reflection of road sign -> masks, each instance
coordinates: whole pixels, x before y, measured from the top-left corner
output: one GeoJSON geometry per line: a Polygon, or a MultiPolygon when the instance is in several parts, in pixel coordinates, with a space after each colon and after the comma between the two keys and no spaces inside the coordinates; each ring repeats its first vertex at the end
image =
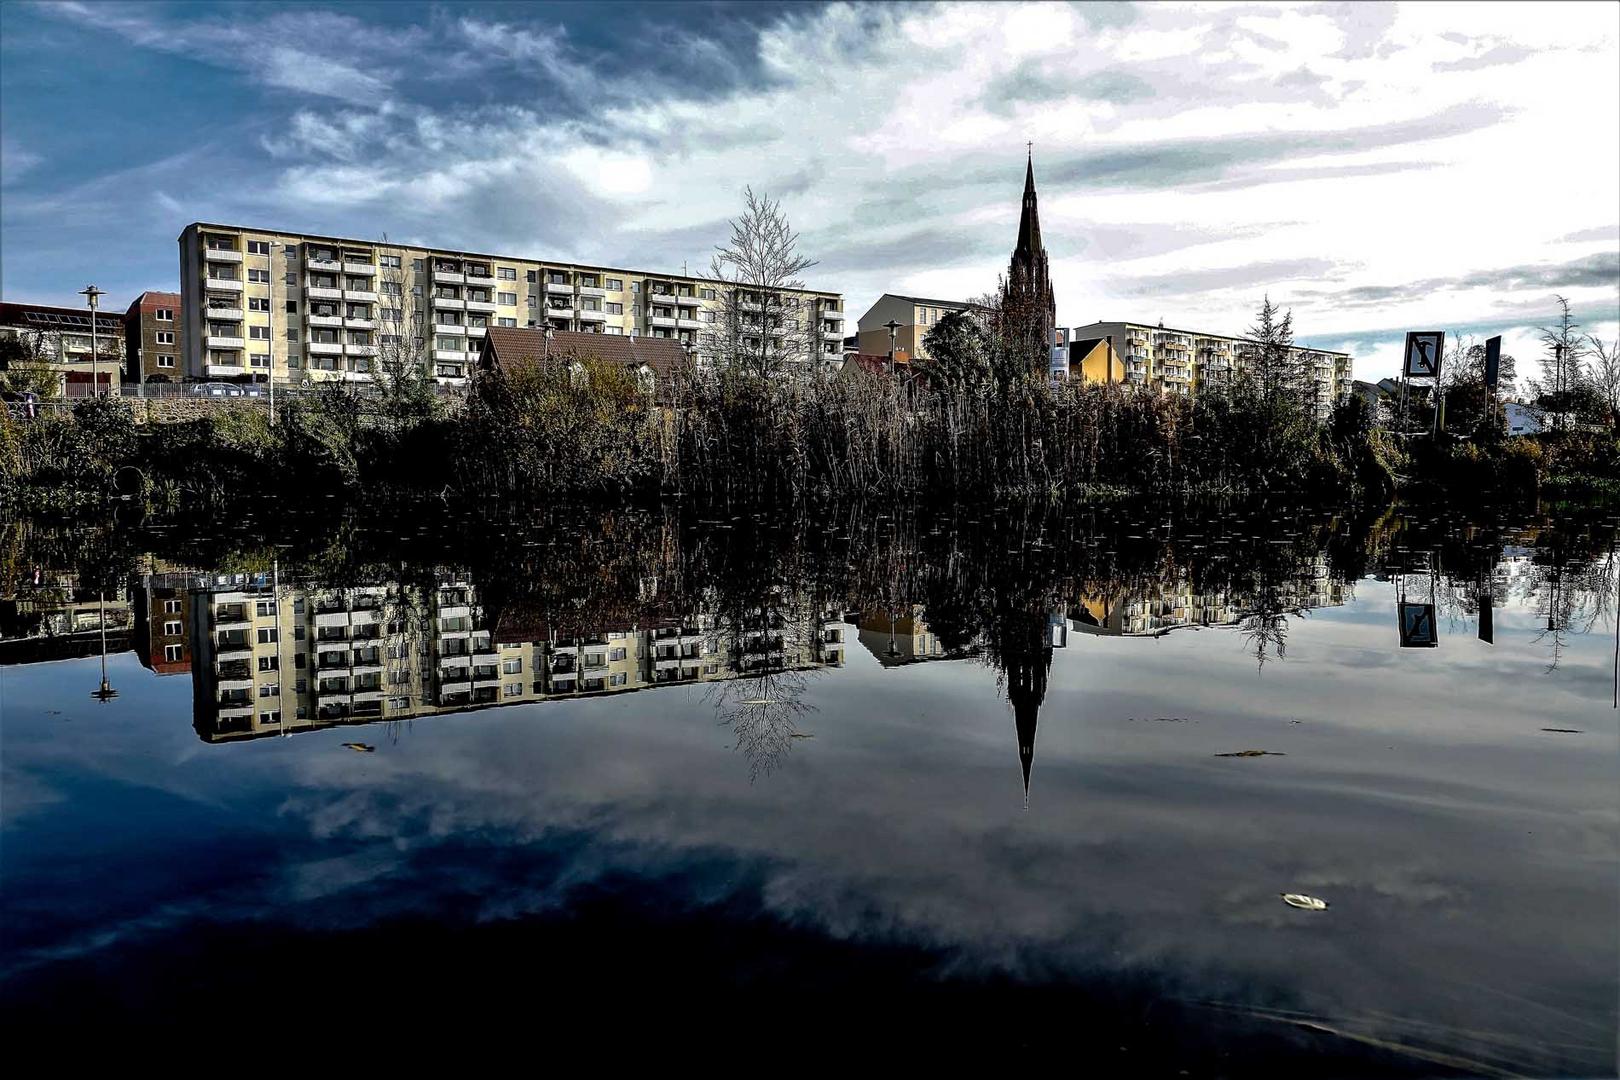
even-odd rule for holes
{"type": "Polygon", "coordinates": [[[1478,598],[1478,637],[1481,642],[1494,645],[1493,609],[1493,598],[1488,592],[1481,594],[1478,598]]]}
{"type": "Polygon", "coordinates": [[[1497,387],[1500,362],[1501,336],[1495,336],[1488,339],[1486,343],[1485,372],[1485,384],[1489,387],[1493,388],[1497,387]]]}
{"type": "Polygon", "coordinates": [[[1442,331],[1426,332],[1408,332],[1406,336],[1405,357],[1402,371],[1407,377],[1430,378],[1437,377],[1440,369],[1443,335],[1442,331]]]}
{"type": "Polygon", "coordinates": [[[1400,648],[1430,648],[1438,646],[1435,618],[1435,605],[1429,604],[1399,602],[1398,607],[1398,618],[1400,634],[1400,648]]]}

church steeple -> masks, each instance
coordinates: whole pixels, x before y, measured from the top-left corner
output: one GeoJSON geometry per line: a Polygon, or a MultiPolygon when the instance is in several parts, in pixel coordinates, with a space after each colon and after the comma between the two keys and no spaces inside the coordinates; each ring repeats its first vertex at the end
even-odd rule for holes
{"type": "Polygon", "coordinates": [[[1031,146],[1026,159],[1026,176],[1018,235],[1002,290],[999,325],[1004,342],[1018,355],[1027,357],[1032,370],[1044,373],[1047,368],[1055,323],[1055,299],[1050,281],[1048,261],[1041,235],[1031,146]]]}

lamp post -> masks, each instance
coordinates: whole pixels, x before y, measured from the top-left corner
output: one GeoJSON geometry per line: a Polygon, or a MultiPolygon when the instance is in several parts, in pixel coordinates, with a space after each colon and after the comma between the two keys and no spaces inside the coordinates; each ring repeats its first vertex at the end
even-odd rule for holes
{"type": "Polygon", "coordinates": [[[118,692],[110,686],[107,676],[106,666],[107,656],[106,623],[106,613],[104,592],[98,592],[98,598],[101,646],[101,678],[99,688],[90,695],[103,704],[107,703],[118,696],[118,692]]]}
{"type": "Polygon", "coordinates": [[[91,315],[92,378],[92,391],[95,395],[100,393],[99,384],[99,367],[97,333],[97,307],[100,296],[105,293],[92,284],[81,290],[81,294],[86,296],[91,315]]]}
{"type": "Polygon", "coordinates": [[[895,367],[896,335],[898,329],[902,324],[892,319],[887,323],[883,325],[889,330],[890,344],[888,355],[888,371],[892,375],[895,367]]]}

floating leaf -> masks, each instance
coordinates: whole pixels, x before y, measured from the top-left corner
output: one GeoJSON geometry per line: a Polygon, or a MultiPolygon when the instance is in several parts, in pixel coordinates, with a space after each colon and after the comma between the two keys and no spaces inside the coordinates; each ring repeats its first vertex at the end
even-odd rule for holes
{"type": "Polygon", "coordinates": [[[375,751],[375,747],[371,745],[357,742],[346,742],[340,745],[356,752],[370,753],[375,751]]]}

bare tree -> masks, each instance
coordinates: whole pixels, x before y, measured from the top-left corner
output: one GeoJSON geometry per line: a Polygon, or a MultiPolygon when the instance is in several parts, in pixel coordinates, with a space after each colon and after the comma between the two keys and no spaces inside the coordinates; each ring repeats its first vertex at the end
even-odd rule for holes
{"type": "Polygon", "coordinates": [[[1563,427],[1571,396],[1581,385],[1583,369],[1581,360],[1585,352],[1585,341],[1576,331],[1580,324],[1574,321],[1570,308],[1570,300],[1559,294],[1556,298],[1560,310],[1558,322],[1554,326],[1540,328],[1540,335],[1547,352],[1542,358],[1543,381],[1532,384],[1532,389],[1541,397],[1551,398],[1554,425],[1558,430],[1563,427]]]}
{"type": "Polygon", "coordinates": [[[720,283],[720,310],[700,340],[700,352],[705,361],[718,369],[767,378],[797,367],[808,369],[816,356],[815,317],[796,293],[806,287],[798,275],[816,263],[797,251],[798,239],[779,203],[745,189],[746,209],[741,217],[730,222],[732,234],[729,244],[718,248],[711,261],[710,276],[720,283]]]}
{"type": "Polygon", "coordinates": [[[1589,381],[1602,399],[1612,427],[1620,424],[1620,341],[1605,342],[1593,334],[1587,337],[1587,347],[1592,359],[1589,366],[1589,381]]]}

